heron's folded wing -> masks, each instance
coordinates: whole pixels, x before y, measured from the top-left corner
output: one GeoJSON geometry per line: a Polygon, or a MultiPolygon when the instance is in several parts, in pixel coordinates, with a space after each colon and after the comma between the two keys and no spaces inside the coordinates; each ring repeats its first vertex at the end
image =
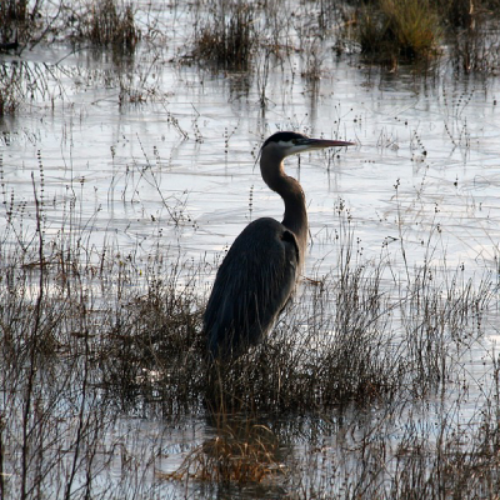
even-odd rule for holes
{"type": "Polygon", "coordinates": [[[214,355],[229,351],[234,355],[239,355],[251,345],[257,344],[261,338],[272,326],[289,299],[294,289],[299,261],[299,251],[295,235],[275,219],[263,218],[255,221],[246,227],[233,244],[219,269],[205,315],[205,330],[208,336],[209,347],[214,355]]]}

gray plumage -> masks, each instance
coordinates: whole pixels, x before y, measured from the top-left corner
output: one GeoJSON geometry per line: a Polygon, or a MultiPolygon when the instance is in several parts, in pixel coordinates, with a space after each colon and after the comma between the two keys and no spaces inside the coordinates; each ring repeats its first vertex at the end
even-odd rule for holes
{"type": "Polygon", "coordinates": [[[351,142],[314,139],[292,132],[279,132],[267,139],[262,146],[260,164],[262,178],[270,188],[282,197],[285,205],[284,219],[281,223],[271,218],[261,218],[250,223],[235,240],[218,271],[204,317],[204,329],[207,339],[207,347],[211,360],[228,360],[242,355],[252,346],[257,345],[272,327],[291,296],[303,265],[307,246],[308,224],[304,193],[298,181],[284,173],[283,159],[288,156],[309,150],[352,145],[351,142]]]}

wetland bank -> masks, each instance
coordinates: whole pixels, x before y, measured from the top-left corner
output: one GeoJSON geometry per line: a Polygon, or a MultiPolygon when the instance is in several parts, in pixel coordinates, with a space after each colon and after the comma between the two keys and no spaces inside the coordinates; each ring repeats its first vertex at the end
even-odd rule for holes
{"type": "Polygon", "coordinates": [[[0,498],[498,498],[500,458],[499,315],[498,309],[500,144],[498,4],[485,2],[445,2],[422,23],[417,7],[432,8],[433,2],[407,0],[404,13],[388,1],[361,3],[313,1],[220,2],[29,2],[9,0],[0,6],[0,333],[1,337],[0,498]],[[262,184],[256,161],[262,140],[279,129],[357,142],[349,151],[320,152],[287,162],[287,172],[299,179],[307,195],[311,242],[301,288],[266,343],[229,367],[223,381],[224,404],[207,404],[200,321],[215,274],[225,251],[246,224],[260,216],[282,217],[282,201],[262,184]]]}

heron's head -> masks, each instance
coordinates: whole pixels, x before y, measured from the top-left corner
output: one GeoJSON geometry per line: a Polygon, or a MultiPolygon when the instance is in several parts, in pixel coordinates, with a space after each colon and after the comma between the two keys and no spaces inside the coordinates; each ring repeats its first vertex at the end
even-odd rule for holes
{"type": "Polygon", "coordinates": [[[322,139],[314,139],[295,132],[278,132],[269,137],[264,143],[261,149],[261,153],[263,154],[269,151],[283,158],[292,155],[308,151],[333,147],[341,147],[354,145],[354,143],[345,141],[322,139]]]}

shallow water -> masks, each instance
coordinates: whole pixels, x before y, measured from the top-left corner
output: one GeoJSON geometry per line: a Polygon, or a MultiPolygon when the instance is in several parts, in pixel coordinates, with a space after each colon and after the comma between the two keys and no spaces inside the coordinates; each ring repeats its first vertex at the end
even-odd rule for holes
{"type": "MultiPolygon", "coordinates": [[[[314,136],[335,137],[356,142],[356,147],[288,159],[287,170],[303,184],[308,202],[311,240],[305,276],[317,278],[336,271],[338,261],[339,204],[350,214],[359,261],[376,263],[385,258],[394,272],[403,274],[426,262],[453,273],[462,266],[462,281],[498,280],[500,234],[498,192],[500,185],[500,84],[499,78],[456,78],[444,62],[424,77],[403,66],[393,73],[363,66],[355,55],[337,59],[327,45],[323,50],[321,80],[311,83],[299,75],[304,62],[298,52],[272,66],[266,83],[257,71],[249,74],[204,70],[170,61],[190,39],[184,25],[189,13],[166,8],[162,22],[176,25],[167,37],[166,50],[143,42],[133,62],[119,66],[109,56],[84,50],[74,53],[64,44],[38,48],[22,57],[28,71],[39,70],[47,87],[14,117],[0,119],[0,135],[5,207],[14,196],[18,223],[22,218],[26,240],[34,233],[35,209],[32,177],[45,207],[45,233],[50,239],[70,229],[83,236],[91,259],[100,255],[104,246],[120,258],[130,257],[141,269],[150,253],[209,263],[198,294],[206,296],[221,255],[248,222],[262,216],[282,217],[282,202],[261,181],[257,158],[262,139],[277,130],[295,130],[314,136]],[[120,83],[136,90],[139,102],[120,102],[120,83]],[[265,84],[266,106],[261,107],[259,89],[265,84]]],[[[176,426],[156,419],[124,417],[109,433],[110,446],[102,455],[113,459],[103,469],[103,490],[116,480],[123,487],[123,473],[135,461],[136,476],[130,478],[130,488],[177,496],[214,497],[215,491],[196,484],[186,485],[159,479],[158,473],[170,474],[179,467],[187,452],[215,433],[203,419],[188,419],[176,426]]],[[[390,439],[388,445],[396,448],[406,426],[415,425],[415,435],[435,434],[434,417],[448,405],[437,397],[416,419],[417,408],[390,410],[407,415],[403,418],[387,417],[386,410],[372,409],[369,426],[344,423],[348,436],[344,436],[334,414],[322,426],[314,416],[284,432],[282,451],[288,460],[327,474],[342,469],[347,485],[356,475],[356,456],[366,439],[390,439]]],[[[485,329],[487,336],[465,356],[463,374],[472,390],[472,397],[454,393],[452,420],[473,427],[480,422],[470,422],[481,403],[481,389],[491,377],[491,356],[498,337],[498,314],[492,311],[485,329]]],[[[278,481],[263,491],[270,499],[286,494],[286,485],[278,481]]],[[[19,244],[2,217],[0,223],[6,246],[19,244]]],[[[219,492],[222,497],[255,497],[255,490],[219,492]]],[[[324,476],[307,479],[323,485],[324,476]]],[[[332,491],[342,492],[342,483],[332,491]]]]}
{"type": "Polygon", "coordinates": [[[165,248],[178,245],[183,253],[194,258],[219,252],[227,247],[248,221],[264,215],[281,217],[282,201],[261,182],[256,157],[263,137],[279,129],[293,129],[314,135],[354,140],[358,146],[332,153],[316,153],[287,161],[288,172],[301,180],[308,200],[312,242],[307,268],[323,274],[335,263],[332,241],[338,222],[333,211],[341,198],[351,213],[356,234],[368,256],[378,256],[384,242],[393,244],[403,236],[411,262],[422,262],[422,250],[430,239],[438,260],[445,254],[448,265],[454,268],[463,262],[469,272],[496,271],[499,209],[495,201],[500,175],[498,163],[499,107],[494,103],[499,91],[497,79],[474,83],[454,81],[450,75],[437,75],[432,83],[420,82],[403,68],[389,79],[375,70],[360,70],[349,61],[333,61],[313,90],[285,67],[271,74],[266,94],[270,102],[263,113],[251,75],[249,91],[239,94],[230,81],[245,75],[228,76],[162,63],[157,102],[118,106],[116,80],[106,89],[104,62],[82,53],[67,58],[54,70],[65,97],[55,100],[54,109],[47,101],[36,102],[16,118],[2,120],[2,151],[7,189],[13,191],[17,202],[32,200],[31,172],[38,179],[38,163],[43,164],[49,232],[56,232],[66,223],[63,210],[68,200],[76,200],[80,226],[92,224],[92,239],[98,247],[112,241],[123,254],[149,251],[153,242],[165,248]],[[88,84],[75,86],[77,72],[88,84]]]}

